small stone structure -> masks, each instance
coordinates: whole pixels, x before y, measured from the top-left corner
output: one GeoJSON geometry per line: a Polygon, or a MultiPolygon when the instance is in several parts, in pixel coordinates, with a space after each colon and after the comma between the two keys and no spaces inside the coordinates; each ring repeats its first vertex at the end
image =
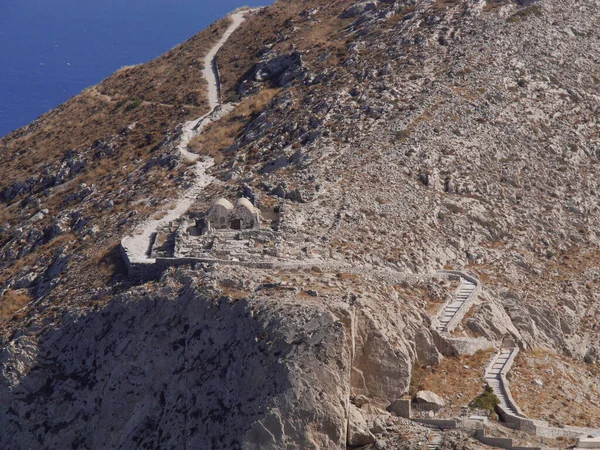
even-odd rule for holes
{"type": "Polygon", "coordinates": [[[204,219],[203,234],[209,233],[214,230],[241,230],[256,229],[260,228],[260,213],[248,199],[242,198],[238,199],[235,206],[226,199],[222,198],[214,203],[208,210],[204,219]]]}
{"type": "Polygon", "coordinates": [[[218,229],[225,229],[229,228],[230,222],[230,218],[234,209],[234,205],[226,199],[222,198],[215,202],[207,212],[206,219],[206,223],[209,229],[211,228],[218,229]]]}

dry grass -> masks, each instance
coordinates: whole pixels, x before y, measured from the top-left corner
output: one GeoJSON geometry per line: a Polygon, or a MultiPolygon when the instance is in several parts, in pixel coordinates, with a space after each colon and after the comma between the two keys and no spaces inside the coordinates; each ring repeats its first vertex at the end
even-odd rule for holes
{"type": "Polygon", "coordinates": [[[100,251],[92,261],[93,269],[97,276],[95,280],[95,286],[100,287],[105,285],[117,274],[126,274],[126,268],[120,253],[120,248],[118,243],[115,243],[107,249],[100,251]]]}
{"type": "Polygon", "coordinates": [[[31,298],[26,289],[20,290],[7,290],[0,299],[0,322],[9,319],[20,309],[26,306],[31,300],[31,298]]]}
{"type": "MultiPolygon", "coordinates": [[[[15,227],[40,209],[47,208],[51,213],[34,226],[42,232],[58,214],[75,208],[100,231],[91,239],[84,240],[72,234],[66,234],[35,248],[33,252],[10,263],[0,261],[0,284],[34,266],[47,267],[60,246],[67,244],[78,262],[62,275],[62,282],[52,293],[54,304],[83,301],[88,295],[90,286],[102,287],[123,270],[113,242],[129,231],[133,220],[122,220],[135,209],[137,221],[157,211],[160,199],[175,196],[178,178],[182,179],[182,173],[157,166],[148,171],[142,170],[150,160],[165,151],[160,145],[178,124],[206,113],[205,83],[201,74],[203,54],[218,40],[229,23],[229,19],[224,19],[156,60],[146,64],[122,69],[95,88],[88,89],[26,127],[0,139],[0,165],[3,169],[0,191],[13,183],[40,178],[46,170],[54,171],[69,154],[85,158],[87,165],[75,178],[51,189],[36,186],[32,194],[42,202],[39,207],[32,203],[28,206],[22,201],[29,193],[0,204],[1,221],[15,227]],[[65,201],[69,195],[76,193],[81,182],[94,187],[93,201],[65,201]],[[114,144],[113,151],[98,155],[93,145],[100,140],[114,144]],[[114,204],[106,211],[99,200],[113,200],[114,204]],[[137,204],[138,199],[145,199],[144,204],[137,204]],[[70,294],[63,293],[63,283],[70,294]]],[[[0,237],[0,245],[5,244],[10,232],[0,237]]],[[[21,293],[12,303],[19,304],[24,301],[21,293]]]]}
{"type": "Polygon", "coordinates": [[[449,357],[444,359],[436,366],[425,366],[415,365],[412,375],[409,394],[413,395],[420,390],[430,390],[441,396],[446,402],[448,412],[456,414],[463,407],[468,405],[472,399],[482,392],[484,370],[494,350],[488,351],[478,351],[472,356],[449,357]]]}
{"type": "Polygon", "coordinates": [[[266,89],[242,101],[238,107],[231,114],[216,122],[210,125],[198,136],[190,142],[190,146],[195,152],[203,154],[210,154],[218,164],[223,160],[225,150],[230,147],[245,128],[256,116],[278,93],[281,89],[266,89]]]}
{"type": "Polygon", "coordinates": [[[27,268],[36,264],[36,261],[43,260],[50,261],[54,258],[56,250],[66,244],[69,243],[75,244],[77,241],[77,237],[71,233],[66,233],[45,244],[38,247],[35,252],[29,254],[19,259],[14,263],[8,267],[4,267],[0,273],[0,286],[5,285],[9,279],[20,273],[24,272],[27,268]]]}
{"type": "Polygon", "coordinates": [[[345,56],[346,52],[345,44],[346,38],[341,31],[350,21],[338,19],[339,14],[352,2],[348,0],[333,2],[324,2],[316,0],[292,1],[278,1],[268,8],[250,16],[246,22],[224,46],[219,55],[219,62],[224,98],[236,98],[235,89],[241,79],[250,72],[257,60],[257,56],[264,48],[266,44],[273,44],[273,54],[291,52],[293,42],[296,49],[304,52],[303,57],[314,73],[319,73],[321,68],[316,56],[327,55],[329,60],[323,62],[323,66],[337,65],[345,56]],[[278,37],[285,35],[291,38],[276,43],[273,36],[278,37]],[[318,7],[318,12],[311,15],[306,12],[318,7]]]}
{"type": "Polygon", "coordinates": [[[204,66],[203,57],[217,41],[230,24],[229,17],[214,23],[201,33],[149,63],[136,66],[125,67],[99,85],[98,89],[101,94],[106,95],[117,101],[132,99],[139,99],[145,102],[182,106],[186,105],[204,108],[208,107],[205,92],[207,86],[202,73],[204,66]]]}
{"type": "Polygon", "coordinates": [[[509,375],[512,395],[523,411],[529,417],[546,420],[554,425],[571,425],[597,428],[600,423],[600,372],[597,365],[587,365],[541,350],[532,352],[520,353],[509,375]],[[533,380],[538,380],[542,382],[543,386],[536,385],[533,380]]]}

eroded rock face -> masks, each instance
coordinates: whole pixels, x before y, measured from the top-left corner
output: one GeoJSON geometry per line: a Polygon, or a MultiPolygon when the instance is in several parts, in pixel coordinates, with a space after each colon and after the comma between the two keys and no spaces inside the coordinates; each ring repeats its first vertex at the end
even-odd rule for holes
{"type": "MultiPolygon", "coordinates": [[[[241,191],[257,204],[284,204],[286,212],[280,227],[286,263],[313,260],[324,268],[315,275],[239,269],[218,265],[203,268],[221,275],[223,294],[201,269],[185,281],[168,276],[141,289],[122,278],[96,292],[81,288],[80,273],[92,284],[96,267],[73,247],[39,257],[35,252],[53,239],[110,240],[123,237],[111,225],[132,226],[138,213],[121,205],[155,206],[162,185],[145,182],[151,167],[176,167],[177,160],[168,149],[174,141],[168,135],[154,158],[110,193],[93,184],[64,194],[70,203],[56,218],[44,208],[44,196],[85,170],[85,162],[115,154],[131,130],[120,134],[114,145],[98,141],[79,162],[58,161],[42,174],[29,174],[1,190],[0,198],[9,203],[21,197],[29,205],[23,219],[0,226],[0,266],[7,267],[30,255],[36,262],[12,276],[8,288],[28,289],[35,299],[25,319],[14,321],[2,339],[0,394],[0,431],[0,447],[181,448],[339,448],[345,444],[369,442],[386,427],[381,411],[396,411],[410,383],[412,364],[432,365],[459,348],[433,338],[428,317],[453,290],[439,287],[438,292],[400,282],[399,275],[424,275],[444,267],[474,270],[483,281],[485,294],[464,321],[462,331],[493,346],[509,339],[524,350],[540,346],[592,364],[598,361],[598,244],[599,240],[597,112],[599,48],[593,37],[600,19],[596,3],[584,0],[575,8],[563,0],[524,1],[306,2],[314,6],[279,24],[274,17],[275,31],[245,64],[236,88],[243,99],[270,87],[282,88],[264,109],[251,114],[214,174],[220,180],[203,192],[199,202],[241,191]],[[323,45],[305,46],[311,35],[302,33],[317,23],[332,27],[323,45]],[[49,192],[24,199],[41,188],[49,192]],[[113,303],[93,307],[99,299],[113,303]],[[61,321],[52,315],[67,310],[61,321]],[[90,268],[71,274],[79,265],[90,268]]],[[[179,166],[177,186],[190,184],[190,169],[179,166]]],[[[225,126],[244,118],[233,111],[225,126]]]]}
{"type": "Polygon", "coordinates": [[[344,440],[345,410],[333,396],[344,397],[345,362],[349,361],[343,344],[345,329],[324,311],[304,312],[296,323],[268,308],[243,301],[233,303],[226,298],[211,300],[187,289],[180,295],[144,295],[125,298],[84,317],[66,316],[61,327],[42,334],[37,342],[15,349],[16,345],[4,349],[2,356],[4,377],[0,389],[0,400],[7,407],[0,416],[0,447],[6,448],[56,448],[132,448],[183,447],[184,443],[193,448],[280,448],[290,444],[294,448],[324,447],[327,440],[338,445],[344,440]],[[322,385],[321,395],[308,386],[308,375],[321,380],[331,380],[330,385],[322,385]],[[310,355],[312,344],[321,343],[326,351],[319,355],[310,355]]]}
{"type": "Polygon", "coordinates": [[[57,328],[50,328],[35,337],[17,338],[4,347],[0,359],[3,376],[0,385],[0,402],[8,407],[0,417],[0,448],[60,448],[73,445],[79,448],[149,448],[164,447],[273,449],[338,448],[350,442],[360,446],[374,441],[374,433],[383,431],[387,406],[406,392],[415,352],[407,342],[401,316],[393,313],[387,320],[380,321],[374,303],[363,300],[353,305],[338,297],[315,298],[308,302],[286,293],[275,298],[259,293],[237,301],[208,288],[207,274],[179,270],[163,278],[158,292],[140,287],[85,315],[67,314],[57,328]]]}
{"type": "Polygon", "coordinates": [[[355,351],[352,372],[352,390],[356,396],[363,395],[387,406],[406,392],[410,378],[410,370],[412,363],[409,349],[407,345],[393,346],[389,339],[390,335],[384,331],[385,322],[378,322],[378,318],[374,317],[370,311],[358,310],[355,317],[355,351]]]}

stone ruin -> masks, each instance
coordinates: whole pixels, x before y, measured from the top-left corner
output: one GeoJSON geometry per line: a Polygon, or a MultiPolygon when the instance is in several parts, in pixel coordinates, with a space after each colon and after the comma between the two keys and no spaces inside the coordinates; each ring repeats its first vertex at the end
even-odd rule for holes
{"type": "Polygon", "coordinates": [[[279,227],[282,216],[280,206],[273,208],[265,208],[261,211],[245,198],[236,199],[235,205],[222,197],[204,212],[189,215],[158,230],[150,255],[162,264],[173,265],[206,261],[235,261],[258,262],[274,261],[282,256],[282,239],[279,227]]]}
{"type": "Polygon", "coordinates": [[[216,201],[207,212],[202,227],[202,234],[206,234],[214,230],[222,230],[226,229],[235,230],[260,229],[260,213],[248,199],[242,197],[238,199],[235,206],[226,199],[222,198],[216,201]]]}

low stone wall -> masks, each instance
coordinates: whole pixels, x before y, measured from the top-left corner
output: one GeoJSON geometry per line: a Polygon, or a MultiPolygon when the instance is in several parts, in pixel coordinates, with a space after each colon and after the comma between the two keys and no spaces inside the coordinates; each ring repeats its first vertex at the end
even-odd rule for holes
{"type": "Polygon", "coordinates": [[[453,419],[416,419],[416,418],[411,421],[422,424],[444,429],[455,429],[457,426],[457,421],[453,419]]]}
{"type": "Polygon", "coordinates": [[[485,435],[485,430],[481,429],[477,429],[475,434],[475,438],[484,444],[509,450],[541,450],[541,447],[523,447],[513,446],[513,439],[509,438],[505,438],[491,437],[485,435]]]}
{"type": "Polygon", "coordinates": [[[500,416],[505,424],[511,428],[531,434],[539,437],[551,439],[561,438],[570,439],[577,439],[587,435],[590,430],[582,428],[572,427],[567,426],[563,428],[551,427],[545,421],[516,416],[500,407],[499,406],[500,416]]]}
{"type": "Polygon", "coordinates": [[[512,445],[513,441],[511,438],[507,438],[487,437],[485,434],[485,430],[481,429],[476,431],[475,435],[476,439],[485,444],[491,446],[498,447],[506,449],[512,449],[513,447],[512,445]]]}
{"type": "Polygon", "coordinates": [[[125,248],[124,247],[122,241],[119,245],[119,251],[127,269],[128,274],[130,273],[131,269],[131,262],[129,258],[129,256],[125,248]]]}
{"type": "Polygon", "coordinates": [[[600,449],[600,437],[596,437],[596,438],[587,439],[585,438],[579,439],[577,443],[577,449],[600,449]]]}
{"type": "Polygon", "coordinates": [[[517,411],[518,415],[525,417],[525,414],[521,410],[517,403],[512,396],[510,389],[510,385],[507,376],[512,367],[517,356],[519,352],[519,348],[515,347],[512,352],[509,358],[500,373],[500,377],[505,394],[509,403],[511,407],[517,411]]]}

